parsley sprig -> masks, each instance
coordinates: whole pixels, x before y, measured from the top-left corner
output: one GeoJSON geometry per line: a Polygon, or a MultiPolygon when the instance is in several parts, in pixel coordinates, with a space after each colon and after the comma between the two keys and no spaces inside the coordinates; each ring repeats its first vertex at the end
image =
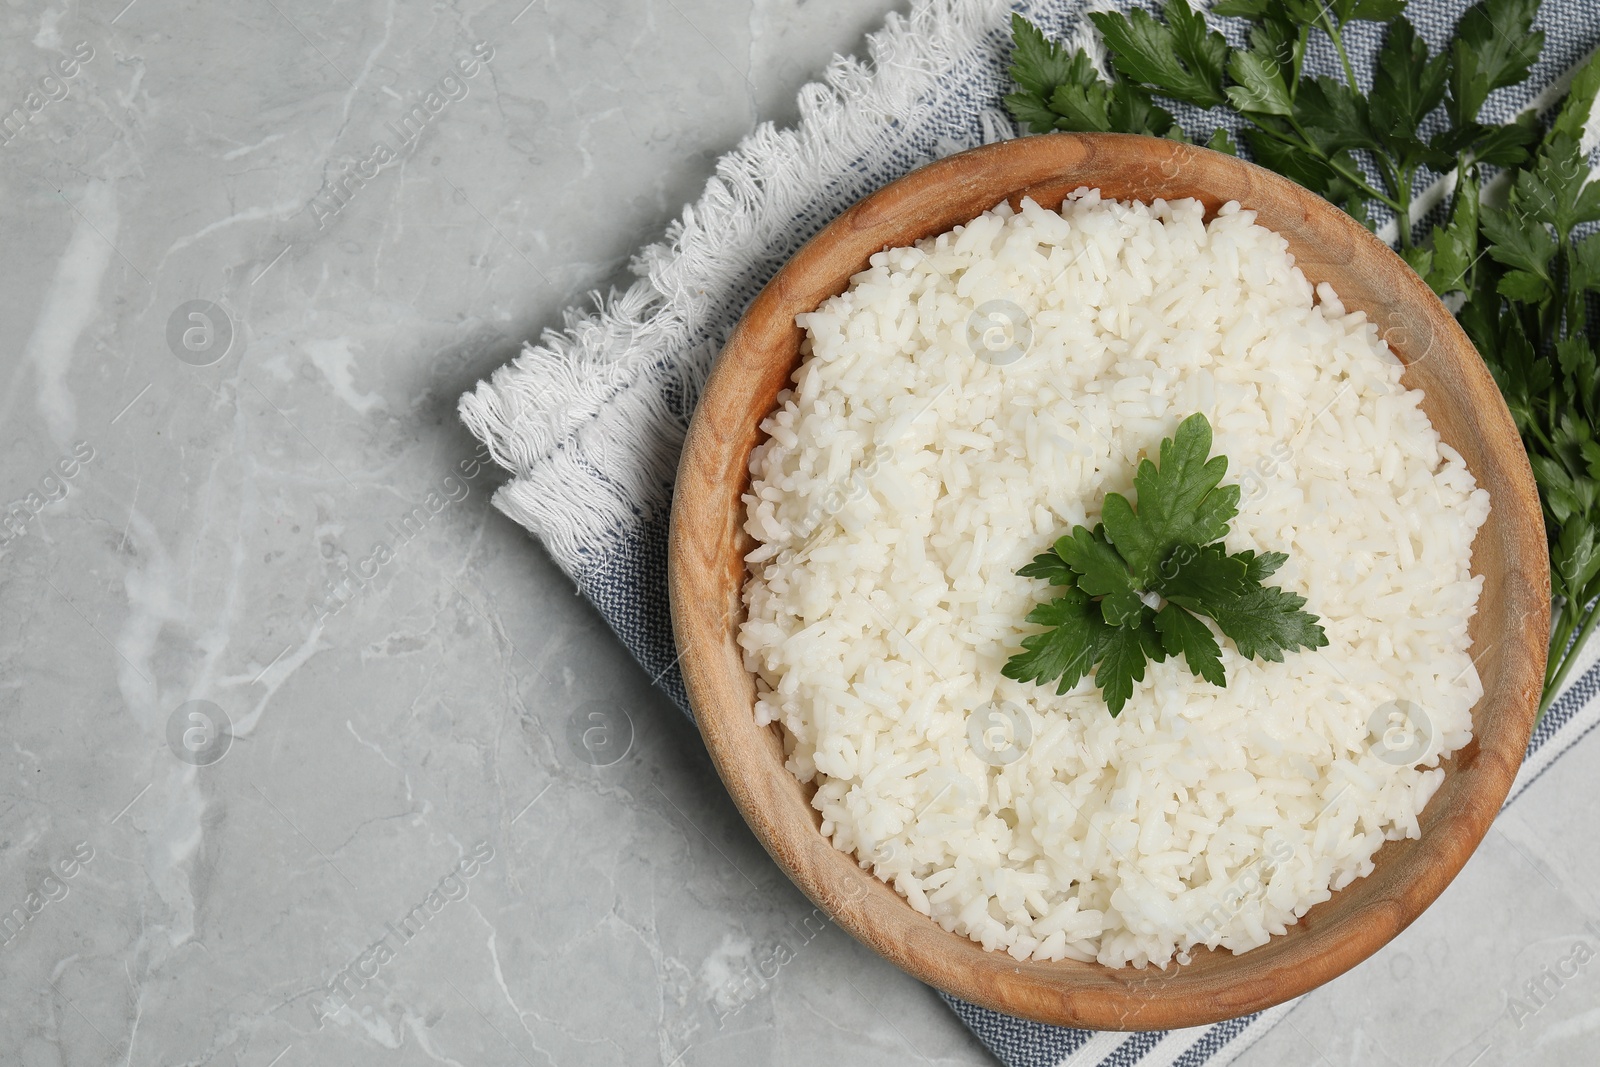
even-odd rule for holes
{"type": "MultiPolygon", "coordinates": [[[[1141,133],[1189,140],[1162,100],[1232,113],[1252,159],[1324,196],[1370,227],[1386,212],[1394,217],[1400,254],[1437,293],[1459,303],[1458,318],[1494,374],[1526,446],[1543,501],[1555,604],[1542,711],[1564,684],[1584,644],[1600,625],[1600,325],[1588,312],[1588,294],[1600,293],[1600,236],[1577,236],[1577,228],[1600,221],[1600,183],[1593,182],[1581,144],[1600,85],[1600,53],[1576,71],[1561,106],[1495,123],[1482,114],[1491,92],[1522,83],[1542,52],[1544,33],[1534,28],[1539,0],[1481,0],[1464,10],[1442,51],[1433,53],[1404,16],[1405,0],[1219,0],[1212,15],[1243,19],[1245,47],[1234,47],[1184,0],[1168,0],[1160,17],[1144,11],[1090,13],[1110,59],[1104,77],[1082,49],[1070,52],[1020,17],[1013,17],[1013,77],[1019,89],[1005,98],[1012,115],[1035,133],[1053,130],[1141,133]],[[1379,23],[1383,38],[1364,90],[1345,43],[1352,22],[1379,23]],[[1453,177],[1455,187],[1443,220],[1423,236],[1415,232],[1416,199],[1429,182],[1453,177]],[[1304,59],[1319,35],[1338,58],[1339,76],[1310,75],[1304,59]]],[[[1216,125],[1205,144],[1220,151],[1238,152],[1227,130],[1216,125]]]]}
{"type": "Polygon", "coordinates": [[[1281,661],[1285,651],[1326,646],[1328,642],[1316,616],[1303,611],[1304,597],[1264,583],[1287,559],[1285,553],[1228,552],[1222,542],[1238,509],[1240,486],[1220,484],[1229,464],[1225,456],[1211,457],[1212,429],[1202,413],[1183,420],[1174,437],[1160,442],[1160,465],[1142,459],[1134,478],[1138,506],[1120,494],[1108,493],[1102,505],[1102,521],[1092,529],[1079,525],[1017,573],[1062,587],[1058,595],[1034,608],[1026,620],[1048,628],[1021,641],[1024,651],[1009,659],[1001,673],[1014,680],[1057,684],[1057,694],[1065,694],[1091,672],[1113,717],[1118,715],[1145,674],[1145,662],[1181,656],[1192,673],[1219,687],[1227,685],[1218,640],[1202,617],[1209,618],[1245,657],[1281,661]]]}

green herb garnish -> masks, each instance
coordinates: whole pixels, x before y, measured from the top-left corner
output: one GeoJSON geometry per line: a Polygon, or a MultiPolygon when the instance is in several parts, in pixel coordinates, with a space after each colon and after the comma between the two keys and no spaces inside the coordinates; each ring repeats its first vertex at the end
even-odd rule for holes
{"type": "MultiPolygon", "coordinates": [[[[1167,0],[1161,20],[1142,10],[1092,12],[1089,16],[1105,43],[1110,61],[1110,79],[1102,79],[1082,49],[1069,54],[1020,15],[1013,15],[1013,77],[1021,90],[1004,98],[1012,115],[1035,133],[1055,130],[1141,133],[1187,141],[1189,137],[1155,101],[1158,96],[1204,108],[1225,107],[1242,120],[1253,159],[1317,192],[1371,226],[1370,206],[1382,205],[1396,216],[1401,249],[1413,248],[1412,203],[1425,168],[1440,174],[1456,166],[1475,182],[1479,163],[1516,167],[1526,162],[1538,131],[1530,117],[1502,125],[1478,121],[1489,92],[1522,81],[1542,49],[1543,34],[1530,28],[1539,0],[1484,0],[1462,14],[1449,52],[1433,55],[1404,15],[1405,0],[1220,0],[1211,13],[1247,19],[1246,47],[1234,48],[1185,0],[1167,0]],[[1388,31],[1374,67],[1370,93],[1361,90],[1343,40],[1349,22],[1382,22],[1388,31]],[[1304,75],[1304,60],[1314,32],[1325,36],[1339,58],[1344,78],[1304,75]],[[1421,132],[1426,120],[1442,107],[1448,123],[1429,137],[1421,132]]],[[[1458,231],[1435,275],[1445,282],[1472,258],[1458,231]]],[[[1237,151],[1225,129],[1217,127],[1206,144],[1229,153],[1237,151]]],[[[1406,258],[1426,277],[1435,268],[1427,248],[1406,258]]]]}
{"type": "Polygon", "coordinates": [[[1107,494],[1102,506],[1102,521],[1092,530],[1079,525],[1017,573],[1064,588],[1055,598],[1034,608],[1026,620],[1049,628],[1022,641],[1024,651],[1010,658],[1001,673],[1017,681],[1054,682],[1062,695],[1092,671],[1112,716],[1118,715],[1145,674],[1145,661],[1181,656],[1192,673],[1221,688],[1226,684],[1219,643],[1202,616],[1209,618],[1245,657],[1281,661],[1286,650],[1323,647],[1329,642],[1316,617],[1302,610],[1306,598],[1263,583],[1288,559],[1283,553],[1227,552],[1221,541],[1238,509],[1240,486],[1220,484],[1229,464],[1225,456],[1211,457],[1212,429],[1202,413],[1183,420],[1174,437],[1160,442],[1160,465],[1142,459],[1134,480],[1139,505],[1116,493],[1107,494]]]}
{"type": "MultiPolygon", "coordinates": [[[[1560,108],[1528,111],[1506,123],[1487,122],[1481,113],[1491,92],[1522,83],[1541,53],[1545,34],[1533,28],[1539,0],[1481,0],[1463,11],[1444,51],[1434,55],[1404,16],[1405,0],[1219,0],[1211,14],[1244,19],[1244,48],[1229,45],[1186,0],[1168,0],[1160,17],[1143,11],[1090,13],[1109,53],[1108,76],[1102,77],[1082,49],[1070,52],[1015,15],[1012,76],[1019,89],[1005,98],[1012,115],[1035,133],[1054,130],[1140,133],[1189,140],[1160,99],[1224,109],[1238,118],[1251,158],[1331,200],[1370,228],[1385,211],[1393,216],[1400,253],[1437,294],[1462,302],[1456,315],[1493,372],[1527,448],[1543,501],[1555,608],[1541,712],[1559,691],[1600,618],[1600,325],[1586,312],[1587,295],[1600,291],[1600,235],[1574,239],[1574,227],[1600,220],[1600,183],[1592,182],[1581,144],[1600,83],[1600,53],[1578,68],[1560,108]],[[1348,26],[1359,20],[1378,24],[1384,39],[1363,90],[1344,43],[1348,26]],[[1413,224],[1422,190],[1448,176],[1456,182],[1444,221],[1419,236],[1413,224]],[[1340,77],[1306,75],[1303,62],[1315,36],[1323,37],[1339,60],[1340,77]]],[[[1237,151],[1227,130],[1217,127],[1204,142],[1214,150],[1237,151]]]]}

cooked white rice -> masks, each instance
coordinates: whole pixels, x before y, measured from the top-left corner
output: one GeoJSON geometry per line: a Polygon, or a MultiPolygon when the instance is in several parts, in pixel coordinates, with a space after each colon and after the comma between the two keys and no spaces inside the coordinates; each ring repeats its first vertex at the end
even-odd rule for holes
{"type": "Polygon", "coordinates": [[[944,927],[1014,957],[1163,965],[1199,943],[1241,952],[1264,943],[1334,891],[1365,875],[1384,840],[1418,836],[1417,816],[1444,776],[1438,761],[1467,742],[1481,685],[1466,648],[1481,581],[1469,573],[1472,541],[1490,506],[1457,453],[1441,442],[1375,327],[1301,274],[1281,237],[1230,202],[1208,224],[1198,201],[1120,203],[1080,189],[1056,213],[1025,200],[1019,213],[1004,205],[938,238],[877,254],[846,292],[800,318],[806,355],[752,455],[746,529],[755,537],[740,642],[758,679],[757,721],[783,724],[790,771],[815,786],[825,834],[944,927]],[[1202,682],[1177,659],[1154,665],[1116,719],[1089,678],[1067,695],[1000,674],[1031,627],[1022,620],[1052,590],[1014,572],[1077,523],[1093,525],[1106,492],[1130,494],[1136,463],[1193,412],[1205,413],[1244,497],[1227,548],[1290,553],[1271,582],[1305,595],[1331,644],[1274,662],[1246,661],[1222,638],[1226,690],[1202,682]],[[1409,751],[1402,732],[1401,708],[1423,729],[1409,751]]]}

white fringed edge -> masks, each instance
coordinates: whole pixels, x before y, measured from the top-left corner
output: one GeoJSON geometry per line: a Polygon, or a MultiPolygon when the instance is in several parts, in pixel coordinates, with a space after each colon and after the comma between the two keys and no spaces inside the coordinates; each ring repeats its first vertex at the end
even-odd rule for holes
{"type": "MultiPolygon", "coordinates": [[[[912,122],[933,108],[935,83],[1006,22],[1004,0],[917,0],[909,16],[890,14],[883,29],[868,37],[869,62],[835,56],[822,79],[799,92],[800,124],[786,131],[765,122],[720,160],[698,203],[687,207],[662,241],[642,249],[630,266],[639,277],[626,291],[592,295],[594,310],[568,309],[563,330],[548,332],[459,401],[460,414],[467,427],[514,477],[493,496],[496,507],[540,537],[560,565],[576,578],[606,556],[628,527],[653,514],[667,499],[686,418],[723,338],[707,335],[730,324],[741,308],[730,306],[751,271],[770,269],[767,258],[792,227],[794,215],[880,138],[895,136],[886,118],[912,122]],[[667,388],[675,385],[685,399],[681,411],[670,410],[667,388]]],[[[1009,136],[1004,115],[984,125],[1009,136]]]]}

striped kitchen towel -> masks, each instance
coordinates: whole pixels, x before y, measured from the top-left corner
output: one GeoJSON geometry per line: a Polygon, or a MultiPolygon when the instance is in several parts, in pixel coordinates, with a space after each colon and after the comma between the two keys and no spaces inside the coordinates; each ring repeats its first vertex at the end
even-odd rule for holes
{"type": "MultiPolygon", "coordinates": [[[[687,713],[667,609],[666,532],[674,471],[684,430],[711,362],[742,311],[764,282],[804,241],[854,201],[925,162],[1018,132],[999,104],[1009,85],[1009,6],[996,0],[915,0],[908,16],[893,15],[869,41],[866,59],[835,58],[821,80],[801,90],[799,126],[782,130],[764,123],[722,160],[702,195],[660,241],[638,252],[632,286],[569,312],[564,330],[549,333],[461,400],[461,416],[513,478],[494,495],[497,508],[532,531],[602,613],[645,668],[687,713]]],[[[951,1000],[955,1012],[1008,1067],[1222,1065],[1232,1060],[1292,1006],[1193,1030],[1131,1034],[1086,1032],[1038,1025],[951,1000]]],[[[1600,673],[1593,651],[1536,732],[1512,799],[1600,718],[1600,673]]],[[[1600,37],[1586,0],[1546,0],[1540,16],[1547,44],[1530,84],[1551,87],[1600,37]]],[[[1039,1],[1014,5],[1055,37],[1083,34],[1082,3],[1039,1]]],[[[1412,0],[1408,14],[1436,52],[1465,4],[1412,0]]],[[[1371,25],[1359,24],[1347,39],[1361,70],[1379,42],[1371,25]]],[[[1530,91],[1497,93],[1496,103],[1506,114],[1541,103],[1530,91]]],[[[1204,137],[1211,125],[1179,107],[1179,118],[1204,137]]],[[[1332,64],[1333,56],[1314,53],[1307,62],[1332,64]]]]}

